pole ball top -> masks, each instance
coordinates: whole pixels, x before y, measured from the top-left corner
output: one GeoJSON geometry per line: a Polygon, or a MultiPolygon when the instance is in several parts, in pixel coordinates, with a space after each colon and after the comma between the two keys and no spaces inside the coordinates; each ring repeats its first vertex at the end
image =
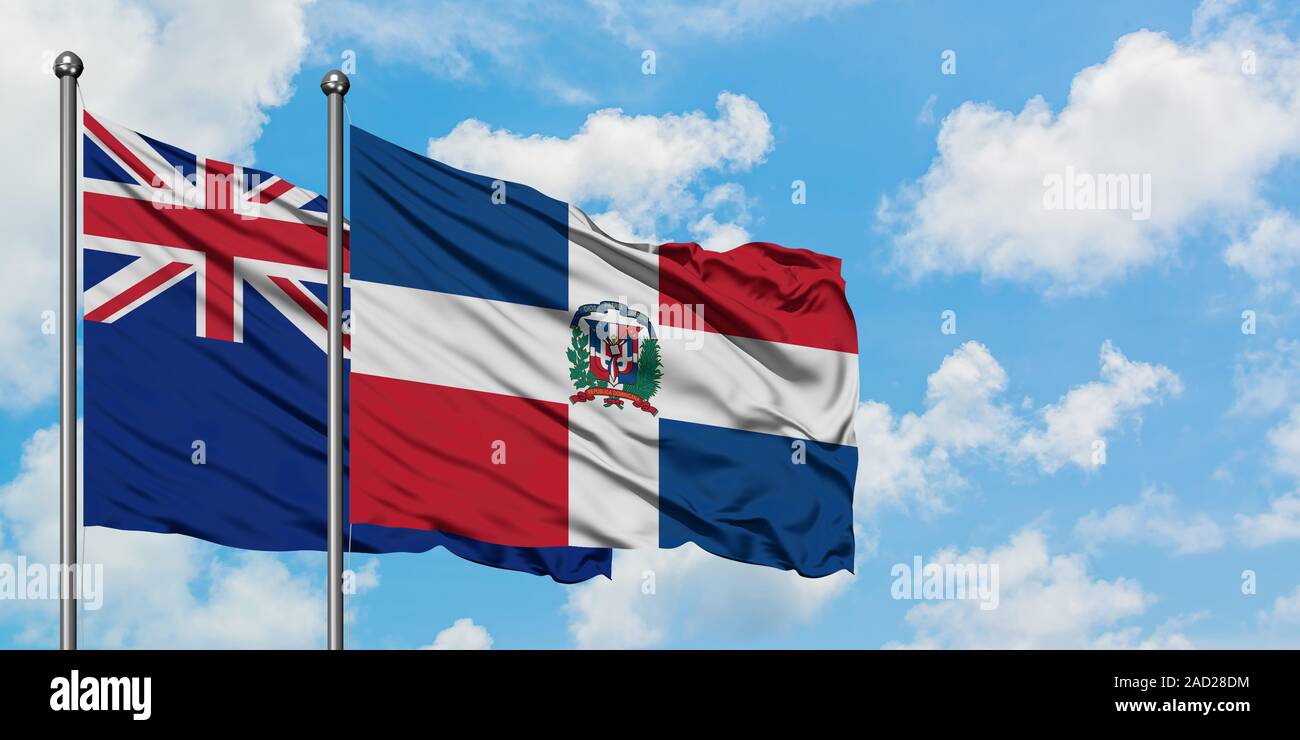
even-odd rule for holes
{"type": "Polygon", "coordinates": [[[76,53],[70,51],[66,51],[56,56],[53,66],[54,74],[59,78],[70,76],[75,79],[79,77],[84,68],[82,60],[76,53]]]}
{"type": "Polygon", "coordinates": [[[320,86],[323,93],[327,96],[333,94],[346,95],[350,87],[350,82],[347,76],[342,72],[338,70],[331,70],[323,76],[320,86]]]}

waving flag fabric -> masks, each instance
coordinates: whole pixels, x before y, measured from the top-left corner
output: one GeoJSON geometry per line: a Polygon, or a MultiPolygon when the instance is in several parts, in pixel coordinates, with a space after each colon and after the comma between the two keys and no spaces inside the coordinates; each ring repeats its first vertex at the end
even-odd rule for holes
{"type": "Polygon", "coordinates": [[[820,576],[853,567],[852,496],[857,460],[852,421],[859,393],[856,332],[836,258],[770,244],[751,244],[711,253],[694,244],[632,245],[609,238],[581,211],[529,188],[458,170],[410,152],[354,127],[351,131],[354,341],[352,366],[353,519],[380,525],[452,532],[493,543],[527,546],[674,547],[690,542],[724,557],[820,576]]]}
{"type": "MultiPolygon", "coordinates": [[[[84,523],[122,529],[182,533],[232,547],[262,550],[324,550],[326,543],[326,199],[266,172],[195,155],[86,113],[84,117],[84,451],[84,523]]],[[[530,549],[489,545],[451,534],[358,525],[349,533],[352,549],[359,552],[424,551],[440,545],[469,560],[574,582],[609,572],[609,550],[573,548],[530,549]]]]}

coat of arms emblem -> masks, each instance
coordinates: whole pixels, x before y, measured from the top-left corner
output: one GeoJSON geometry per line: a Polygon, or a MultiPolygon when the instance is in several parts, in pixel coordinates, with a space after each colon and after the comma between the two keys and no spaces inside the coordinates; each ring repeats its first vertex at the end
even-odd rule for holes
{"type": "Polygon", "coordinates": [[[653,325],[645,314],[614,300],[580,306],[571,320],[572,339],[567,355],[571,364],[570,377],[577,393],[569,397],[572,405],[602,398],[604,407],[622,408],[627,401],[635,408],[657,415],[658,409],[650,404],[650,399],[658,391],[662,374],[657,340],[653,325]]]}

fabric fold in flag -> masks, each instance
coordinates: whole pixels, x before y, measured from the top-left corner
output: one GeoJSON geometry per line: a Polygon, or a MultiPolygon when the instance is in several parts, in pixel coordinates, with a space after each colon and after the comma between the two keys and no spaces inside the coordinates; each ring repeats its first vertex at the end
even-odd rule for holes
{"type": "Polygon", "coordinates": [[[712,253],[694,244],[631,244],[612,239],[580,210],[525,186],[456,169],[351,128],[353,232],[352,294],[356,318],[352,364],[353,516],[356,522],[454,533],[487,542],[522,546],[675,547],[690,542],[723,557],[820,576],[853,567],[852,496],[858,458],[852,422],[858,399],[858,341],[837,258],[760,242],[712,253]]]}
{"type": "MultiPolygon", "coordinates": [[[[326,544],[326,199],[267,172],[196,155],[85,113],[83,134],[84,374],[84,521],[87,526],[182,534],[233,547],[268,551],[323,550],[326,544]]],[[[464,559],[496,567],[551,576],[564,583],[610,574],[610,551],[602,548],[524,548],[483,543],[454,533],[359,525],[345,539],[357,553],[419,552],[442,546],[464,559]]]]}

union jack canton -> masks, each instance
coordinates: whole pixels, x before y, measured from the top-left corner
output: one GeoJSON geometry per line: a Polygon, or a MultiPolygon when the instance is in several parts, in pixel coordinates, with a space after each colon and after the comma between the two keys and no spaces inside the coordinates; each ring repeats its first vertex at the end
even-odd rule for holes
{"type": "Polygon", "coordinates": [[[327,281],[326,199],[270,173],[199,156],[85,113],[83,119],[85,134],[84,247],[137,258],[85,291],[85,320],[113,323],[193,274],[197,274],[195,324],[196,336],[239,343],[244,339],[243,292],[245,283],[257,291],[322,350],[326,351],[327,318],[324,302],[303,284],[327,281]]]}

